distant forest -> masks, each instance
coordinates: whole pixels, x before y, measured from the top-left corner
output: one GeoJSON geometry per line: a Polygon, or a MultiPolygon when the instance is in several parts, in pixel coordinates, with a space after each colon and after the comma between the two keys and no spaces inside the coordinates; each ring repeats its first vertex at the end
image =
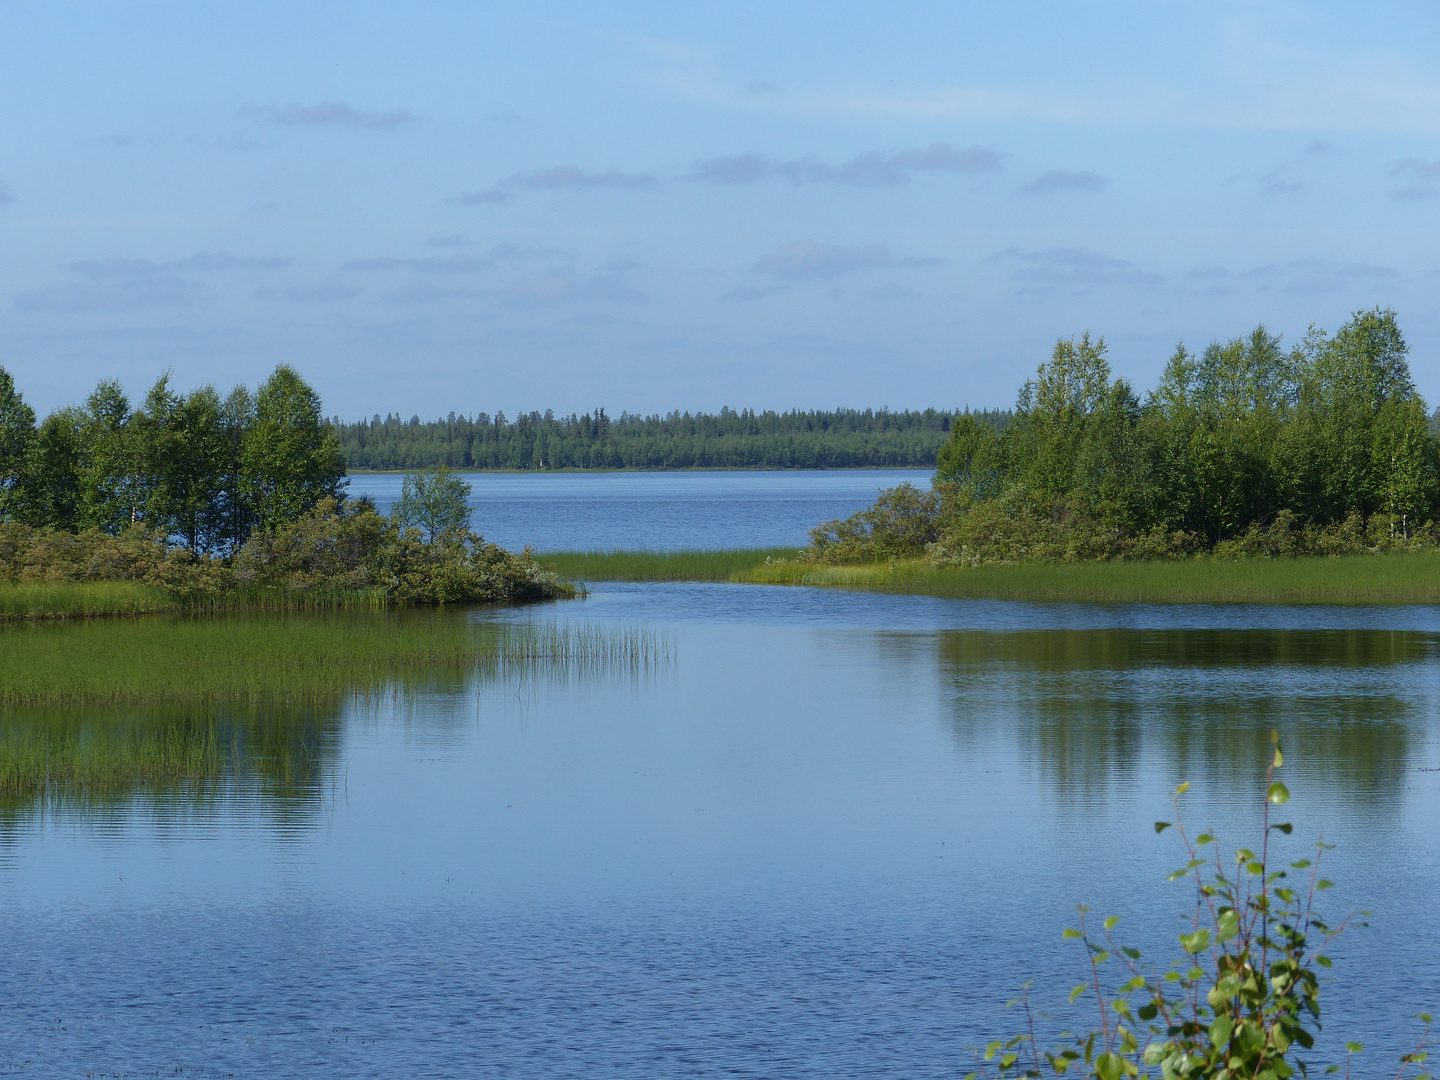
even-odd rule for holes
{"type": "MultiPolygon", "coordinates": [[[[333,419],[349,469],[402,470],[435,468],[540,470],[573,469],[814,469],[868,467],[934,467],[958,411],[845,409],[781,412],[721,409],[718,414],[674,412],[647,416],[625,413],[614,419],[602,409],[566,417],[530,412],[509,420],[504,415],[450,416],[437,421],[405,420],[393,415],[352,423],[333,419]]],[[[1009,409],[969,413],[981,424],[1000,430],[1010,421],[1009,409]]]]}

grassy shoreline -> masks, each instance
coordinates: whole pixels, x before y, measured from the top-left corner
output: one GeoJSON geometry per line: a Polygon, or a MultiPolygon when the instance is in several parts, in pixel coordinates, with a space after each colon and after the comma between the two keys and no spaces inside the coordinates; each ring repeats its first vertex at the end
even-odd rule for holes
{"type": "MultiPolygon", "coordinates": [[[[537,562],[569,581],[704,582],[807,586],[942,597],[1047,602],[1188,604],[1440,604],[1440,551],[1327,557],[1068,562],[1036,562],[976,567],[936,567],[923,560],[857,565],[828,565],[797,561],[794,547],[663,552],[603,551],[550,552],[536,555],[537,562]]],[[[383,596],[371,590],[282,595],[275,589],[191,598],[132,583],[98,582],[75,584],[0,584],[0,624],[85,618],[171,614],[231,614],[387,607],[383,596]]]]}
{"type": "Polygon", "coordinates": [[[733,580],[756,584],[809,586],[955,598],[1055,602],[1179,604],[1440,604],[1440,552],[1425,552],[1314,558],[1217,560],[1202,559],[1131,562],[1115,560],[1079,563],[1041,562],[975,567],[935,567],[920,559],[884,564],[828,566],[794,561],[773,562],[735,573],[733,580]]]}
{"type": "Polygon", "coordinates": [[[579,551],[540,553],[535,556],[537,562],[567,581],[658,581],[729,582],[734,574],[762,565],[768,560],[792,560],[799,553],[799,548],[757,548],[753,549],[685,550],[666,552],[608,551],[579,551]]]}

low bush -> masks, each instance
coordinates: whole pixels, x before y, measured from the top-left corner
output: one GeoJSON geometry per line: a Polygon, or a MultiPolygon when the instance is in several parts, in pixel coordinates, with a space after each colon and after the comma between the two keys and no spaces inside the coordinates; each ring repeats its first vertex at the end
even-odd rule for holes
{"type": "Polygon", "coordinates": [[[126,583],[153,588],[196,606],[281,605],[350,599],[399,604],[505,601],[517,602],[574,595],[575,588],[538,564],[528,550],[516,556],[468,531],[451,531],[427,541],[419,531],[381,516],[369,501],[325,498],[297,520],[271,530],[257,531],[233,557],[199,555],[168,543],[164,536],[135,525],[114,536],[94,529],[73,533],[12,523],[0,524],[0,584],[96,585],[104,583],[126,583]]]}
{"type": "MultiPolygon", "coordinates": [[[[1179,953],[1163,972],[1143,960],[1141,951],[1116,941],[1117,915],[1105,918],[1098,932],[1086,924],[1087,907],[1079,908],[1079,927],[1066,929],[1061,937],[1078,941],[1085,950],[1085,979],[1070,992],[1070,1003],[1093,998],[1097,1024],[1088,1030],[1061,1033],[1055,1049],[1044,1049],[1027,987],[1019,1000],[1025,1014],[1024,1030],[1011,1038],[991,1042],[979,1054],[978,1068],[966,1080],[1076,1075],[1106,1080],[1160,1076],[1167,1080],[1285,1080],[1295,1074],[1310,1075],[1309,1055],[1320,1027],[1320,971],[1333,967],[1326,950],[1351,922],[1350,916],[1331,923],[1321,916],[1316,900],[1332,884],[1318,874],[1326,844],[1317,842],[1315,858],[1281,862],[1274,848],[1293,826],[1271,821],[1271,808],[1289,802],[1289,790],[1274,777],[1284,760],[1277,733],[1272,732],[1273,756],[1264,780],[1262,829],[1254,848],[1239,848],[1228,858],[1210,831],[1190,837],[1180,816],[1180,798],[1190,786],[1183,782],[1173,794],[1176,822],[1155,822],[1156,834],[1175,827],[1189,860],[1169,880],[1193,882],[1196,904],[1183,918],[1189,930],[1178,935],[1179,953]]],[[[1417,1048],[1401,1057],[1397,1079],[1426,1060],[1431,1017],[1420,1012],[1423,1029],[1417,1048]]],[[[1353,1055],[1362,1051],[1360,1042],[1347,1042],[1343,1068],[1348,1078],[1353,1055]]],[[[1341,1071],[1337,1062],[1325,1072],[1341,1071]]]]}

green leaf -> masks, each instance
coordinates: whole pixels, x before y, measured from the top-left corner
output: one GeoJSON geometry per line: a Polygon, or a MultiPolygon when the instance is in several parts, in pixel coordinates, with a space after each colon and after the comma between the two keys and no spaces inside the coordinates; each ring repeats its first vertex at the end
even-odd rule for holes
{"type": "Polygon", "coordinates": [[[1334,883],[1326,879],[1321,879],[1316,883],[1315,888],[1317,891],[1321,891],[1332,888],[1334,883]]]}
{"type": "Polygon", "coordinates": [[[1190,782],[1186,781],[1179,784],[1175,791],[1177,795],[1186,793],[1190,786],[1190,782]]]}
{"type": "Polygon", "coordinates": [[[1121,951],[1128,957],[1133,960],[1137,960],[1141,958],[1141,951],[1132,947],[1122,947],[1121,951]]]}
{"type": "Polygon", "coordinates": [[[1319,955],[1315,957],[1316,964],[1326,968],[1331,968],[1333,963],[1328,956],[1319,955]]]}
{"type": "Polygon", "coordinates": [[[1156,821],[1154,824],[1154,829],[1156,834],[1160,834],[1166,829],[1170,827],[1172,823],[1160,821],[1156,821]]]}
{"type": "Polygon", "coordinates": [[[1112,930],[1120,922],[1120,917],[1116,916],[1106,917],[1103,924],[1106,931],[1112,930]]]}
{"type": "Polygon", "coordinates": [[[1308,859],[1301,859],[1290,864],[1291,868],[1297,870],[1307,869],[1311,864],[1308,859]]]}
{"type": "Polygon", "coordinates": [[[1286,835],[1290,835],[1293,831],[1293,825],[1289,823],[1278,823],[1270,826],[1270,828],[1277,830],[1286,835]]]}
{"type": "Polygon", "coordinates": [[[1351,1041],[1345,1044],[1347,1052],[1352,1053],[1357,1053],[1363,1051],[1363,1044],[1351,1041]]]}
{"type": "Polygon", "coordinates": [[[1274,753],[1273,762],[1273,768],[1280,768],[1283,764],[1283,754],[1281,748],[1277,745],[1274,753]]]}
{"type": "Polygon", "coordinates": [[[1098,1056],[1095,1061],[1095,1071],[1101,1080],[1120,1080],[1123,1070],[1122,1062],[1118,1055],[1107,1051],[1098,1056]]]}
{"type": "Polygon", "coordinates": [[[1077,930],[1070,928],[1068,928],[1062,931],[1062,939],[1077,939],[1082,937],[1081,933],[1077,930]]]}
{"type": "Polygon", "coordinates": [[[1223,943],[1232,939],[1238,934],[1238,918],[1234,910],[1226,910],[1221,913],[1217,921],[1216,938],[1223,943]]]}
{"type": "Polygon", "coordinates": [[[1071,992],[1069,999],[1072,1004],[1089,988],[1087,984],[1078,984],[1071,992]]]}
{"type": "Polygon", "coordinates": [[[1233,1018],[1227,1014],[1218,1017],[1211,1023],[1208,1032],[1212,1046],[1218,1049],[1224,1048],[1229,1042],[1234,1026],[1233,1018]]]}
{"type": "Polygon", "coordinates": [[[1288,802],[1290,797],[1288,789],[1283,783],[1276,781],[1271,783],[1267,791],[1267,797],[1269,802],[1276,805],[1280,805],[1288,802]]]}
{"type": "Polygon", "coordinates": [[[1428,1024],[1432,1022],[1431,1014],[1421,1012],[1416,1016],[1424,1023],[1428,1024]]]}
{"type": "Polygon", "coordinates": [[[1203,846],[1213,842],[1214,838],[1210,833],[1202,833],[1195,839],[1198,846],[1203,846]]]}
{"type": "Polygon", "coordinates": [[[1209,946],[1210,932],[1206,929],[1201,929],[1189,934],[1179,935],[1179,941],[1186,952],[1195,955],[1205,950],[1209,946]]]}

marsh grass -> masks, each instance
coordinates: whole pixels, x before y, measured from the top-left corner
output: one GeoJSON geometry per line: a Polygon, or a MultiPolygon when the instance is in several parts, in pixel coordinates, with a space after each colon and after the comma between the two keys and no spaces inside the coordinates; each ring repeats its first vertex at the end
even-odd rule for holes
{"type": "Polygon", "coordinates": [[[346,706],[437,694],[455,696],[471,684],[650,673],[674,657],[669,639],[644,628],[553,624],[494,624],[456,610],[346,610],[304,614],[197,617],[177,616],[75,623],[21,623],[0,628],[0,812],[15,812],[53,804],[101,805],[141,794],[210,796],[238,785],[274,800],[303,804],[319,798],[322,778],[332,767],[346,706]]]}
{"type": "Polygon", "coordinates": [[[226,701],[311,701],[376,692],[407,682],[424,683],[443,673],[462,678],[487,666],[557,664],[643,665],[663,661],[669,647],[663,638],[639,629],[580,626],[505,626],[478,622],[461,610],[344,611],[273,615],[165,616],[149,619],[100,621],[84,624],[21,624],[0,628],[0,705],[140,705],[166,703],[204,704],[226,701]]]}
{"type": "Polygon", "coordinates": [[[980,567],[936,567],[922,560],[877,564],[828,566],[792,561],[775,561],[737,572],[732,579],[749,583],[815,586],[959,598],[983,598],[1038,602],[1259,604],[1440,604],[1440,552],[1420,552],[1317,558],[1192,559],[1169,561],[1034,562],[980,567]]]}
{"type": "Polygon", "coordinates": [[[800,550],[795,548],[765,548],[760,549],[710,550],[685,550],[669,552],[603,551],[557,552],[537,555],[536,560],[565,579],[581,581],[729,581],[734,573],[761,565],[767,560],[793,559],[800,550]]]}
{"type": "Polygon", "coordinates": [[[162,589],[131,582],[90,582],[86,583],[0,583],[0,621],[111,616],[129,616],[178,610],[182,603],[162,589]]]}

